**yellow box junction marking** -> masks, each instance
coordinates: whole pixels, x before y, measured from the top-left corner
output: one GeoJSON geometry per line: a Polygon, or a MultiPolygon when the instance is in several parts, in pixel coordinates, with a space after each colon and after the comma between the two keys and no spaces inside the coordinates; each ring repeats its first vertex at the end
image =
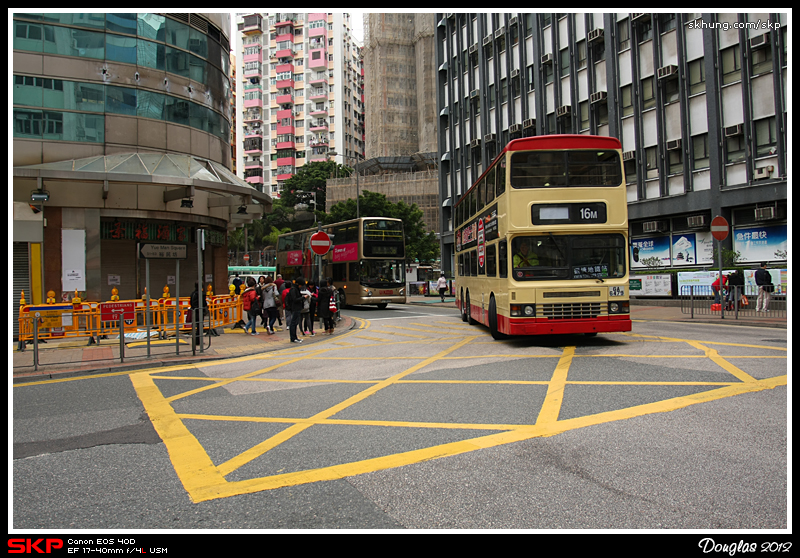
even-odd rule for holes
{"type": "MultiPolygon", "coordinates": [[[[451,339],[448,347],[420,361],[401,372],[383,380],[346,381],[352,384],[365,384],[365,389],[341,402],[310,417],[245,417],[176,413],[170,403],[187,396],[241,381],[257,382],[261,381],[307,383],[313,382],[346,383],[336,379],[317,378],[313,380],[266,378],[255,377],[304,360],[320,358],[323,352],[342,350],[331,343],[316,346],[310,352],[286,351],[281,353],[282,361],[271,366],[233,378],[202,378],[155,375],[187,366],[143,371],[131,375],[131,380],[157,431],[165,443],[176,471],[191,499],[195,502],[307,483],[334,479],[406,465],[542,436],[551,436],[573,429],[655,413],[671,411],[699,403],[787,385],[787,375],[761,380],[755,379],[706,346],[713,343],[666,338],[656,340],[687,344],[703,353],[692,357],[709,359],[735,378],[728,382],[693,381],[569,381],[568,372],[575,358],[607,357],[609,355],[576,355],[573,346],[564,348],[560,355],[528,355],[558,360],[550,381],[500,381],[416,380],[406,379],[409,375],[441,360],[460,358],[451,354],[482,337],[473,335],[459,339],[451,339]],[[334,415],[393,385],[414,383],[547,385],[547,394],[535,424],[486,424],[332,419],[334,415]],[[475,438],[334,466],[230,482],[224,477],[315,425],[355,425],[412,428],[434,428],[488,430],[494,432],[475,438]],[[599,385],[703,385],[715,388],[703,392],[577,418],[558,420],[566,384],[599,385]],[[199,442],[182,422],[189,419],[200,420],[285,424],[285,429],[222,463],[215,465],[199,442]],[[166,381],[173,379],[201,381],[203,385],[171,397],[163,397],[154,380],[166,381]]],[[[659,358],[652,355],[624,354],[625,358],[659,358]]],[[[518,358],[525,355],[495,354],[494,358],[518,358]]],[[[358,338],[359,330],[352,330],[353,340],[358,338]]],[[[202,363],[205,369],[216,363],[202,363]]],[[[255,356],[239,360],[255,360],[255,356]]],[[[217,364],[229,364],[230,359],[217,364]]]]}

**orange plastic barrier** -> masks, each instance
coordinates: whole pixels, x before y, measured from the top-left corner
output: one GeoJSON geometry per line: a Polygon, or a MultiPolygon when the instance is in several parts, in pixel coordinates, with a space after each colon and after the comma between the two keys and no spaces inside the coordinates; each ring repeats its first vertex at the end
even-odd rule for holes
{"type": "MultiPolygon", "coordinates": [[[[38,338],[43,340],[79,337],[97,337],[103,335],[114,335],[119,333],[119,321],[102,321],[101,312],[101,302],[81,302],[77,303],[34,305],[24,305],[20,307],[19,318],[19,334],[18,339],[20,343],[32,340],[34,320],[38,321],[38,338]]],[[[182,297],[177,301],[173,298],[150,299],[150,321],[151,331],[156,330],[163,339],[174,333],[176,320],[180,331],[187,331],[190,327],[190,318],[188,314],[190,303],[189,297],[182,297]]],[[[210,328],[217,328],[231,326],[238,322],[243,314],[241,296],[222,295],[207,297],[208,312],[210,316],[210,328]]],[[[116,303],[133,303],[134,311],[134,318],[125,320],[123,328],[126,333],[134,332],[145,326],[147,304],[144,299],[124,301],[112,301],[116,303]]],[[[205,327],[209,328],[209,319],[205,318],[205,327]]]]}

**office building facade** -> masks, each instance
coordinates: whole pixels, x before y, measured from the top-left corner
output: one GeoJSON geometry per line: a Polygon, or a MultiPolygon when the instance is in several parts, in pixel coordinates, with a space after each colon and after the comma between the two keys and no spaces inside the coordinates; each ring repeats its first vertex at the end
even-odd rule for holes
{"type": "Polygon", "coordinates": [[[188,297],[199,276],[217,292],[227,292],[227,232],[270,210],[271,199],[231,173],[229,53],[229,14],[86,13],[13,13],[13,241],[15,310],[22,290],[28,303],[43,303],[47,292],[53,290],[58,301],[72,299],[76,290],[83,300],[107,301],[115,287],[123,300],[144,295],[146,262],[139,249],[141,244],[183,245],[191,256],[182,261],[177,284],[175,259],[150,260],[151,297],[159,297],[165,286],[188,297]],[[202,229],[206,242],[199,271],[195,238],[202,229]]]}
{"type": "Polygon", "coordinates": [[[443,268],[453,264],[452,207],[511,139],[545,134],[591,134],[618,137],[623,145],[631,242],[648,259],[631,262],[632,267],[710,266],[713,261],[710,221],[718,214],[726,218],[733,228],[724,246],[739,253],[739,261],[746,264],[762,260],[778,263],[786,259],[787,221],[787,15],[774,13],[678,14],[627,13],[623,14],[482,14],[438,13],[437,18],[437,94],[439,114],[440,194],[442,201],[443,268]]]}

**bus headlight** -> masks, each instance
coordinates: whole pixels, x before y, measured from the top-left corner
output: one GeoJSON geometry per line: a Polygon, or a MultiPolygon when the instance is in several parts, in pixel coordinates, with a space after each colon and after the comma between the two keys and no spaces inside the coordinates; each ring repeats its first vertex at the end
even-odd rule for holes
{"type": "Polygon", "coordinates": [[[609,302],[608,311],[609,314],[622,314],[630,312],[629,307],[629,301],[622,301],[616,302],[609,302]]]}
{"type": "Polygon", "coordinates": [[[535,317],[535,305],[510,305],[510,315],[513,317],[535,317]]]}

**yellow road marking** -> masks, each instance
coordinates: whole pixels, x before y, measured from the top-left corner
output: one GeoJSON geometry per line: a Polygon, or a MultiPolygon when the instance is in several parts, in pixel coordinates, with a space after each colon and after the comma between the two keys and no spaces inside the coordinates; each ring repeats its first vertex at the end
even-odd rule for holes
{"type": "Polygon", "coordinates": [[[359,393],[311,417],[308,423],[293,425],[283,431],[224,463],[219,466],[221,472],[226,475],[310,427],[316,421],[325,419],[365,399],[380,390],[391,385],[406,376],[450,353],[466,343],[468,338],[459,343],[421,362],[405,371],[379,382],[359,393]]]}
{"type": "Polygon", "coordinates": [[[190,494],[195,502],[241,494],[251,493],[283,487],[328,480],[334,480],[365,473],[378,471],[469,452],[533,438],[551,436],[573,429],[646,415],[657,412],[664,412],[744,393],[771,389],[787,383],[787,376],[780,376],[757,382],[726,387],[711,391],[615,411],[516,429],[480,437],[347,464],[241,481],[229,482],[223,487],[202,486],[190,494]]]}
{"type": "Polygon", "coordinates": [[[466,332],[453,333],[439,330],[433,331],[417,328],[406,327],[400,326],[386,325],[381,326],[384,328],[399,329],[403,330],[414,331],[437,334],[456,335],[463,336],[466,332]]]}
{"type": "MultiPolygon", "coordinates": [[[[261,375],[287,365],[302,361],[306,357],[299,357],[262,369],[257,370],[244,375],[220,380],[211,385],[207,385],[166,398],[169,403],[186,397],[212,389],[225,386],[235,382],[247,380],[255,376],[261,375]]],[[[321,354],[325,350],[317,350],[307,356],[321,354]]]]}
{"type": "MultiPolygon", "coordinates": [[[[194,502],[325,480],[330,480],[429,460],[542,436],[552,436],[572,429],[654,413],[671,411],[695,404],[787,385],[787,375],[758,380],[733,365],[703,342],[664,338],[658,341],[686,343],[703,354],[681,356],[615,355],[628,358],[708,358],[739,380],[728,382],[694,382],[576,381],[566,379],[574,357],[611,356],[609,355],[575,355],[575,347],[566,347],[560,355],[535,355],[541,358],[559,358],[550,381],[477,381],[407,379],[408,375],[440,360],[464,358],[449,355],[482,336],[474,335],[460,340],[433,356],[426,358],[402,372],[384,380],[345,381],[333,379],[305,380],[255,377],[285,365],[308,359],[332,358],[321,353],[340,349],[327,345],[307,354],[286,351],[283,355],[287,361],[235,378],[202,378],[156,375],[165,372],[195,367],[191,365],[130,373],[131,379],[157,431],[165,442],[176,470],[185,488],[194,502]],[[334,415],[391,385],[420,383],[547,385],[548,391],[535,425],[484,424],[334,419],[334,415]],[[341,465],[238,481],[226,481],[225,476],[314,425],[333,425],[486,430],[495,431],[484,436],[341,465]],[[174,412],[170,403],[176,399],[198,391],[227,385],[236,381],[254,382],[259,381],[302,383],[359,383],[367,385],[366,389],[338,404],[307,418],[279,417],[235,417],[174,412]],[[575,385],[689,385],[714,387],[708,391],[618,410],[558,421],[566,384],[575,385]],[[286,429],[216,467],[199,442],[182,422],[188,419],[286,424],[286,429]],[[155,379],[205,380],[215,383],[166,399],[155,384],[155,379]]],[[[468,358],[502,358],[508,355],[477,355],[468,358]]],[[[253,360],[257,357],[243,357],[242,361],[253,360]]],[[[232,358],[218,363],[231,364],[232,358]]],[[[776,347],[758,347],[779,351],[776,347]]],[[[726,358],[759,358],[731,356],[726,358]]],[[[529,359],[534,355],[518,355],[529,359]]],[[[203,368],[214,364],[202,363],[203,368]]],[[[359,333],[356,329],[346,335],[359,333]]]]}
{"type": "Polygon", "coordinates": [[[385,332],[377,331],[376,333],[389,335],[393,336],[397,336],[408,337],[419,339],[428,339],[428,337],[424,336],[404,333],[396,332],[385,332]]]}
{"type": "Polygon", "coordinates": [[[564,389],[566,385],[567,374],[575,352],[575,346],[565,348],[553,374],[551,381],[549,382],[548,389],[544,402],[537,419],[536,424],[540,426],[548,423],[557,421],[561,406],[563,401],[564,389]]]}
{"type": "Polygon", "coordinates": [[[626,333],[621,334],[632,337],[638,337],[650,340],[658,340],[679,343],[700,343],[706,345],[721,345],[739,347],[765,349],[783,351],[787,351],[787,349],[779,347],[750,344],[745,344],[726,342],[705,341],[701,340],[690,341],[685,339],[665,337],[653,336],[640,334],[626,333]]]}
{"type": "Polygon", "coordinates": [[[720,356],[716,349],[712,349],[704,346],[703,344],[693,341],[688,341],[688,344],[704,351],[707,357],[713,362],[731,374],[738,378],[743,382],[754,382],[757,380],[737,367],[730,363],[720,356]]]}

